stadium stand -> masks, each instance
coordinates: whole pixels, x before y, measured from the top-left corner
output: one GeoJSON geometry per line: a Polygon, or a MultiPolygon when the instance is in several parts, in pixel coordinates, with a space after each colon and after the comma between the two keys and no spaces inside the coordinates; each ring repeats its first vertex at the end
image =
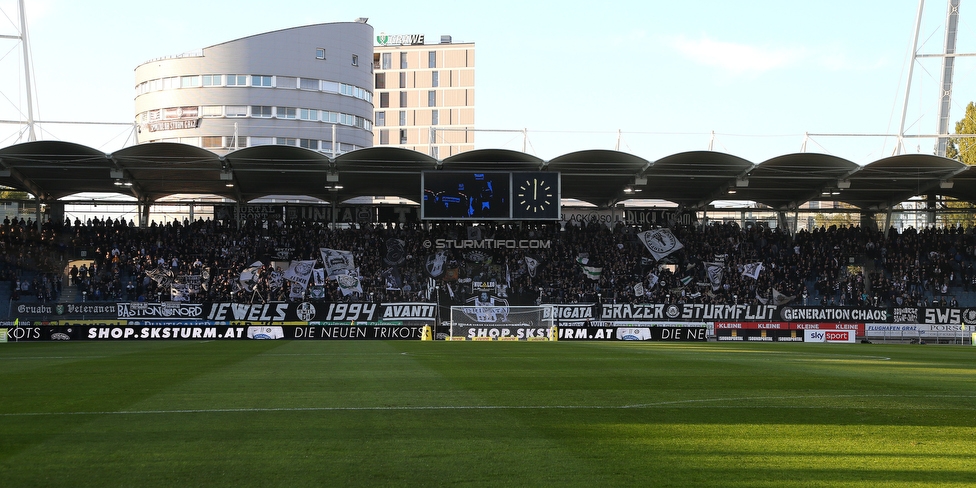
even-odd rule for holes
{"type": "Polygon", "coordinates": [[[168,281],[153,279],[163,273],[172,277],[195,277],[203,286],[180,298],[198,301],[290,300],[288,283],[280,276],[291,260],[319,260],[321,248],[345,250],[353,254],[362,292],[349,293],[335,280],[325,280],[321,299],[332,301],[435,301],[448,301],[458,289],[457,281],[502,283],[511,304],[594,302],[752,304],[769,301],[838,307],[889,306],[976,306],[975,229],[936,227],[885,232],[857,227],[832,227],[789,234],[761,225],[741,226],[728,223],[674,227],[671,231],[684,248],[655,261],[637,236],[641,227],[618,225],[612,229],[602,224],[566,225],[551,222],[481,223],[477,228],[478,240],[548,242],[538,248],[444,249],[440,255],[444,276],[438,277],[439,289],[432,289],[430,259],[437,251],[430,243],[470,239],[472,227],[451,222],[386,227],[366,225],[334,230],[318,222],[230,224],[214,220],[177,221],[140,228],[117,219],[46,223],[39,232],[33,222],[16,219],[2,223],[1,301],[7,313],[10,302],[163,301],[171,299],[168,281]],[[249,286],[242,287],[241,275],[258,261],[249,286]],[[724,271],[717,281],[706,269],[717,261],[724,271]],[[742,270],[761,262],[763,271],[754,278],[742,270]],[[87,265],[76,273],[67,263],[84,258],[87,265]],[[390,259],[390,243],[402,243],[397,257],[390,259]]]}

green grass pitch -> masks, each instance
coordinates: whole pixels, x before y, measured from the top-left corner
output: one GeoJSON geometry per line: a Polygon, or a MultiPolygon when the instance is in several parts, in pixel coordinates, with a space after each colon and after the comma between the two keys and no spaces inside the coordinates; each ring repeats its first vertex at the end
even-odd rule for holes
{"type": "Polygon", "coordinates": [[[976,482],[976,348],[968,346],[676,343],[280,341],[0,343],[0,487],[347,486],[859,486],[973,486],[976,482]]]}

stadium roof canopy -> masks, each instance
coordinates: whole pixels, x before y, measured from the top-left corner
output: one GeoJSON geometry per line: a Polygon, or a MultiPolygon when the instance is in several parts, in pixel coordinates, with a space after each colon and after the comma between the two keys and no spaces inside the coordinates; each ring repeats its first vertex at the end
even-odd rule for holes
{"type": "Polygon", "coordinates": [[[421,194],[421,173],[427,171],[558,171],[562,178],[561,198],[575,199],[604,208],[633,198],[668,200],[689,209],[706,208],[716,200],[754,201],[775,209],[792,210],[809,201],[841,201],[865,210],[885,210],[916,195],[939,194],[976,204],[976,169],[954,160],[928,155],[902,155],[885,158],[863,166],[835,156],[810,153],[788,154],[757,164],[729,154],[707,151],[683,152],[652,161],[627,153],[608,150],[588,150],[566,154],[547,161],[522,152],[498,149],[469,151],[441,160],[411,150],[389,147],[366,148],[330,158],[321,153],[292,146],[273,145],[244,148],[222,156],[198,147],[174,143],[154,143],[131,146],[108,154],[87,146],[59,141],[36,141],[0,148],[0,185],[26,191],[47,202],[83,192],[126,193],[147,204],[174,194],[213,194],[244,203],[269,195],[306,196],[336,203],[363,196],[395,196],[417,201],[421,194]]]}

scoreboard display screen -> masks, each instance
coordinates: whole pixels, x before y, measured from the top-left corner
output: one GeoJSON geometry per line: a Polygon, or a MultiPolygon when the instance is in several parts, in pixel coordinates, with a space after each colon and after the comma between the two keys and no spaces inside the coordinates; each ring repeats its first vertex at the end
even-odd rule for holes
{"type": "Polygon", "coordinates": [[[483,220],[502,220],[511,218],[511,177],[509,172],[445,172],[437,171],[422,173],[423,194],[421,207],[423,219],[460,219],[483,220]]]}

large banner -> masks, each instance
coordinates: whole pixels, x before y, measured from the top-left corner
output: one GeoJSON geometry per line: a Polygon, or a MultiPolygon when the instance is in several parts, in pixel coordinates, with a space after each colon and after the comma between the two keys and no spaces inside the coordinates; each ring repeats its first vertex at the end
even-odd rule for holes
{"type": "Polygon", "coordinates": [[[220,324],[204,321],[196,321],[192,323],[149,324],[138,321],[125,324],[31,325],[8,328],[6,336],[9,342],[61,341],[84,340],[98,341],[141,340],[157,341],[164,340],[252,340],[275,339],[330,340],[420,340],[424,327],[420,325],[386,324],[353,325],[348,323],[336,323],[328,325],[273,325],[269,324],[255,325],[230,323],[220,324]]]}
{"type": "Polygon", "coordinates": [[[593,340],[616,341],[693,341],[702,342],[707,341],[707,328],[702,326],[690,327],[679,326],[675,327],[669,326],[637,326],[621,327],[615,326],[610,323],[604,323],[606,326],[565,327],[558,330],[559,340],[593,340]]]}
{"type": "Polygon", "coordinates": [[[432,303],[363,303],[359,302],[325,303],[321,302],[240,303],[224,302],[193,304],[179,302],[161,303],[150,303],[134,302],[118,304],[117,319],[182,320],[245,321],[265,323],[282,322],[310,322],[314,321],[337,322],[360,322],[409,321],[432,322],[436,321],[437,305],[432,303]]]}
{"type": "Polygon", "coordinates": [[[242,205],[238,207],[231,205],[214,205],[213,210],[215,220],[236,220],[239,211],[240,219],[259,222],[270,221],[284,221],[288,222],[309,221],[328,223],[334,222],[341,223],[373,223],[377,222],[390,223],[411,223],[419,221],[419,208],[404,205],[386,206],[360,205],[340,205],[336,207],[322,205],[318,206],[308,205],[242,205]]]}
{"type": "MultiPolygon", "coordinates": [[[[431,320],[436,318],[437,304],[424,302],[398,303],[327,302],[312,300],[304,302],[244,303],[228,302],[196,303],[181,301],[157,302],[90,302],[54,304],[13,302],[8,320],[35,321],[73,319],[136,319],[288,321],[299,320],[376,320],[380,317],[391,319],[413,318],[431,320]]],[[[976,325],[976,308],[864,308],[757,305],[673,304],[638,303],[608,304],[552,304],[555,321],[575,326],[594,321],[673,321],[706,323],[743,321],[750,322],[911,324],[952,325],[976,325]]]]}

